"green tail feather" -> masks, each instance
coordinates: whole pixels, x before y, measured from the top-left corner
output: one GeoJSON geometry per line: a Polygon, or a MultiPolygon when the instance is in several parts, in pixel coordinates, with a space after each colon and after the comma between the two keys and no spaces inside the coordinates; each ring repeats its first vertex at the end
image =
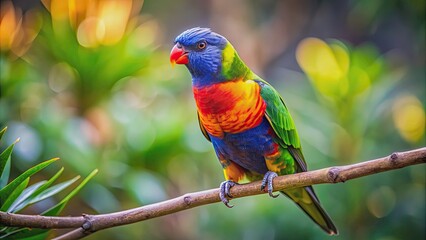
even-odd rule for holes
{"type": "Polygon", "coordinates": [[[338,230],[329,216],[326,212],[322,207],[312,187],[308,186],[309,187],[293,189],[282,192],[284,194],[296,203],[306,214],[326,232],[331,235],[338,235],[338,230]]]}

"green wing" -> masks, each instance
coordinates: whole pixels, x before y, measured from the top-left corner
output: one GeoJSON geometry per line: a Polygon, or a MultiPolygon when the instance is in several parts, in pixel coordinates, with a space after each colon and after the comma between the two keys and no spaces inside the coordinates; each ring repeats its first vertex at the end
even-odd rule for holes
{"type": "MultiPolygon", "coordinates": [[[[277,135],[281,141],[280,145],[287,150],[295,161],[297,165],[296,172],[307,171],[306,163],[301,150],[300,141],[295,126],[294,122],[289,112],[282,99],[276,90],[266,82],[259,79],[258,83],[261,87],[260,95],[266,103],[266,117],[277,135]]],[[[282,192],[291,199],[315,222],[328,233],[331,235],[338,234],[338,230],[329,216],[320,204],[320,203],[311,185],[306,187],[286,190],[282,192]]]]}
{"type": "Polygon", "coordinates": [[[301,151],[301,146],[299,137],[293,120],[283,100],[277,91],[273,87],[263,80],[257,81],[261,88],[260,94],[266,103],[266,117],[269,122],[277,135],[281,141],[280,145],[288,150],[298,164],[299,171],[307,171],[307,168],[305,160],[301,151]]]}

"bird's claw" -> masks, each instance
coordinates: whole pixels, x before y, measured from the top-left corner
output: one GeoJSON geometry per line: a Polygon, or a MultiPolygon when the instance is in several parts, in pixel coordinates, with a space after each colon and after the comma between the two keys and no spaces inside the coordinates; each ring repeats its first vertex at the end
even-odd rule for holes
{"type": "Polygon", "coordinates": [[[234,206],[229,204],[229,199],[227,198],[231,198],[233,197],[230,193],[230,188],[236,185],[236,183],[230,180],[229,180],[222,182],[220,185],[220,198],[223,203],[229,208],[231,208],[234,206]]]}
{"type": "Polygon", "coordinates": [[[264,176],[264,177],[261,184],[261,190],[265,190],[266,186],[268,187],[268,190],[267,190],[270,197],[275,198],[279,196],[278,194],[276,195],[273,194],[273,179],[278,176],[277,173],[270,171],[268,171],[264,176]]]}

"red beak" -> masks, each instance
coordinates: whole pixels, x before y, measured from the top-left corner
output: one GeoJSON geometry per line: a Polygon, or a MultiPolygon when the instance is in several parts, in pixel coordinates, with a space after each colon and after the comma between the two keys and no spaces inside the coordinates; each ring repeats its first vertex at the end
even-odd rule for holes
{"type": "Polygon", "coordinates": [[[180,44],[176,44],[172,49],[170,55],[170,61],[172,65],[177,64],[188,64],[189,62],[188,55],[187,57],[188,52],[186,52],[184,48],[180,44]]]}

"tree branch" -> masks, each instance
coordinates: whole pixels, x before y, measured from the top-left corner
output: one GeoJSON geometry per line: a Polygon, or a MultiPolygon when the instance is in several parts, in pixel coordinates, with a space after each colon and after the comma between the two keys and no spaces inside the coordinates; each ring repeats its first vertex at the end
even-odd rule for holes
{"type": "MultiPolygon", "coordinates": [[[[35,215],[25,215],[0,212],[0,224],[5,226],[16,227],[43,228],[51,229],[66,228],[78,228],[56,238],[59,239],[75,239],[84,237],[96,231],[117,226],[129,224],[170,214],[203,205],[220,202],[219,193],[219,188],[209,190],[185,194],[185,195],[161,202],[127,210],[108,214],[90,215],[85,214],[77,217],[51,217],[35,215]]],[[[426,147],[409,151],[391,154],[390,156],[350,165],[331,167],[312,171],[277,177],[273,180],[274,189],[277,191],[311,185],[327,183],[337,183],[378,173],[417,164],[421,164],[426,162],[426,147]]],[[[231,194],[234,198],[238,198],[266,193],[260,190],[261,181],[251,183],[242,185],[237,185],[231,189],[231,194]]]]}

